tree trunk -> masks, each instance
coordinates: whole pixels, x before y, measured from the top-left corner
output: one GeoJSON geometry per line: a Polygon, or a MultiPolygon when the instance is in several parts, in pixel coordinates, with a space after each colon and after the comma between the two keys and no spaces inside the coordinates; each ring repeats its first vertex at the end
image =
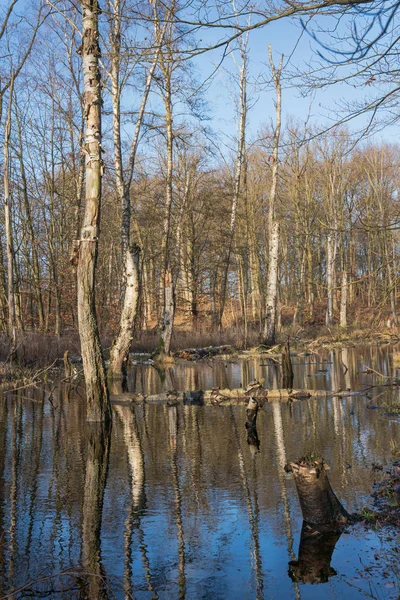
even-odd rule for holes
{"type": "Polygon", "coordinates": [[[347,273],[344,269],[342,274],[341,291],[340,314],[340,327],[347,328],[347,310],[348,288],[348,278],[347,273]]]}
{"type": "Polygon", "coordinates": [[[269,260],[268,273],[267,296],[265,322],[264,339],[265,345],[270,346],[274,345],[276,340],[277,300],[278,290],[278,264],[279,242],[279,223],[274,221],[271,228],[269,244],[269,260]]]}
{"type": "Polygon", "coordinates": [[[5,125],[4,148],[4,177],[3,181],[4,187],[4,200],[5,222],[7,256],[8,314],[8,333],[10,341],[10,350],[9,354],[11,362],[16,356],[17,333],[15,295],[14,266],[14,252],[12,226],[12,216],[10,203],[9,182],[9,142],[11,131],[11,111],[14,83],[14,74],[12,74],[11,80],[9,101],[6,126],[5,125]]]}
{"type": "Polygon", "coordinates": [[[171,271],[168,267],[165,274],[164,291],[164,301],[163,320],[161,325],[159,346],[156,357],[161,362],[170,356],[170,350],[175,311],[175,296],[171,271]]]}
{"type": "Polygon", "coordinates": [[[289,339],[283,349],[282,356],[282,388],[290,389],[293,388],[294,375],[290,353],[289,339]]]}
{"type": "Polygon", "coordinates": [[[103,165],[101,154],[101,86],[99,64],[100,50],[98,40],[98,17],[99,9],[97,0],[82,0],[83,41],[81,50],[84,74],[84,89],[86,124],[85,141],[86,188],[85,209],[80,237],[77,274],[78,311],[79,330],[87,399],[87,420],[92,421],[108,421],[111,417],[111,410],[96,317],[95,302],[95,274],[97,257],[101,199],[101,188],[103,165]]]}
{"type": "Polygon", "coordinates": [[[278,68],[276,68],[273,62],[271,45],[269,48],[269,59],[275,87],[276,91],[276,119],[273,143],[271,186],[269,197],[269,213],[268,226],[269,242],[268,273],[266,307],[264,335],[264,344],[268,346],[275,344],[276,336],[276,314],[278,290],[278,262],[279,240],[279,224],[276,220],[275,211],[277,183],[278,181],[278,166],[279,144],[281,124],[281,86],[280,79],[282,70],[283,58],[281,57],[278,68]]]}
{"type": "Polygon", "coordinates": [[[245,43],[240,48],[242,63],[240,72],[239,89],[240,106],[239,109],[239,133],[236,158],[234,188],[231,209],[228,248],[223,274],[220,303],[218,317],[218,329],[222,330],[222,321],[225,308],[230,264],[236,225],[236,221],[239,198],[241,188],[243,167],[245,151],[247,107],[247,37],[245,43]]]}
{"type": "Polygon", "coordinates": [[[134,319],[137,313],[140,281],[139,271],[140,249],[135,245],[131,248],[127,249],[125,256],[127,262],[125,266],[126,282],[124,301],[120,322],[120,330],[110,349],[110,360],[109,373],[113,376],[125,378],[130,347],[133,337],[133,331],[134,319]]]}
{"type": "Polygon", "coordinates": [[[336,253],[336,233],[329,233],[327,238],[326,249],[327,247],[326,262],[326,271],[327,299],[326,325],[331,327],[333,320],[333,294],[335,293],[334,288],[335,265],[336,253]]]}

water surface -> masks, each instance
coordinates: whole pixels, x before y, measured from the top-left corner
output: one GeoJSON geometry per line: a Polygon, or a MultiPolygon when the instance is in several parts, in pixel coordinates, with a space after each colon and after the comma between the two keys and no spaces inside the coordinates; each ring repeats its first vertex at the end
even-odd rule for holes
{"type": "MultiPolygon", "coordinates": [[[[350,528],[336,542],[330,562],[325,565],[326,583],[315,584],[294,582],[288,575],[288,563],[298,558],[302,518],[293,479],[282,470],[286,462],[316,449],[331,467],[329,475],[333,488],[350,513],[372,505],[371,490],[393,467],[392,447],[400,443],[400,421],[396,415],[387,416],[387,406],[399,401],[399,387],[384,386],[385,380],[377,375],[364,373],[367,366],[385,375],[396,375],[391,356],[392,349],[384,345],[292,357],[295,364],[295,387],[368,391],[368,395],[308,400],[295,403],[269,402],[258,416],[259,453],[247,443],[245,406],[198,407],[194,406],[114,406],[112,433],[86,424],[82,390],[55,383],[42,390],[23,390],[5,395],[0,401],[0,598],[20,588],[11,598],[185,598],[189,599],[302,598],[397,598],[399,594],[398,575],[398,533],[386,530],[367,530],[361,524],[350,528]]],[[[138,365],[129,376],[130,389],[152,394],[165,388],[190,389],[245,386],[252,378],[264,379],[268,387],[279,387],[279,369],[265,358],[219,360],[193,364],[179,363],[163,377],[151,366],[138,365]]]]}

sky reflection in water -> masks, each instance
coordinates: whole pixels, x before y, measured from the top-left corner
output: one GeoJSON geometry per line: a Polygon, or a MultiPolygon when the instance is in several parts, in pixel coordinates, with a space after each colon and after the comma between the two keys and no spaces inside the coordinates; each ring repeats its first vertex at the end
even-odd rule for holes
{"type": "MultiPolygon", "coordinates": [[[[57,387],[50,404],[47,391],[27,390],[9,396],[0,406],[0,597],[38,578],[44,579],[13,597],[102,598],[211,598],[215,599],[276,598],[398,598],[395,549],[399,543],[397,533],[367,531],[359,524],[338,538],[328,570],[328,583],[315,585],[293,582],[288,575],[288,563],[298,558],[302,518],[292,477],[283,471],[284,463],[312,450],[320,451],[331,468],[329,476],[334,490],[350,513],[371,504],[371,488],[386,472],[371,470],[372,464],[392,465],[391,440],[400,444],[400,421],[378,409],[368,408],[398,401],[398,389],[379,387],[370,391],[370,397],[312,399],[292,404],[272,402],[265,405],[256,421],[261,452],[253,453],[247,443],[245,407],[138,406],[133,409],[116,405],[111,435],[86,426],[81,397],[66,385],[57,387]],[[393,562],[384,558],[393,551],[393,562]]],[[[367,365],[390,376],[394,371],[386,347],[370,347],[295,357],[295,387],[361,390],[377,381],[377,377],[360,373],[367,365]]],[[[130,388],[153,394],[172,383],[177,389],[193,389],[215,385],[237,387],[255,378],[266,378],[271,388],[279,386],[277,369],[265,359],[233,360],[188,365],[177,364],[164,383],[152,367],[138,366],[130,376],[130,388]]]]}

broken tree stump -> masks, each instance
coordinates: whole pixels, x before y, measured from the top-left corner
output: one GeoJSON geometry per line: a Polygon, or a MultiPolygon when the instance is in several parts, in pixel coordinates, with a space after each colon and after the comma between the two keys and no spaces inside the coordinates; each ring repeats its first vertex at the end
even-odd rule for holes
{"type": "Polygon", "coordinates": [[[63,361],[64,365],[64,375],[66,379],[68,379],[72,376],[73,372],[73,368],[69,359],[69,352],[67,349],[64,353],[63,361]]]}
{"type": "Polygon", "coordinates": [[[341,531],[336,531],[322,534],[312,529],[307,523],[303,522],[301,533],[298,555],[298,560],[290,561],[288,574],[293,581],[299,583],[309,583],[313,584],[326,583],[329,578],[337,574],[336,570],[332,568],[330,564],[336,544],[341,535],[341,531]]]}
{"type": "Polygon", "coordinates": [[[248,444],[255,454],[259,452],[260,443],[257,430],[256,424],[259,406],[257,399],[253,397],[251,397],[247,406],[246,413],[246,418],[247,418],[245,426],[247,430],[247,440],[248,444]]]}
{"type": "Polygon", "coordinates": [[[289,338],[283,349],[282,356],[282,388],[287,389],[291,389],[293,386],[294,376],[291,358],[290,355],[290,349],[289,338]]]}
{"type": "Polygon", "coordinates": [[[311,528],[322,533],[337,530],[344,526],[349,522],[350,516],[339,501],[333,491],[330,484],[327,474],[329,467],[322,458],[316,458],[312,457],[304,457],[295,462],[290,462],[285,468],[286,471],[293,473],[304,520],[311,528]]]}

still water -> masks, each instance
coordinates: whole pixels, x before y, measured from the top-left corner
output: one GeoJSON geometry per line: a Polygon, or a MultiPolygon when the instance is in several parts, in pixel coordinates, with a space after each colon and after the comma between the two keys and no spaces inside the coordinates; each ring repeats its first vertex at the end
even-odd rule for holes
{"type": "MultiPolygon", "coordinates": [[[[40,390],[27,390],[5,394],[0,401],[0,598],[33,598],[240,599],[399,598],[400,585],[399,559],[400,536],[396,531],[367,529],[359,523],[333,541],[327,557],[321,548],[317,577],[311,564],[306,567],[314,584],[295,581],[288,575],[288,563],[298,558],[302,517],[293,480],[282,466],[309,451],[319,451],[331,468],[329,476],[333,489],[350,513],[372,505],[372,487],[394,468],[392,449],[400,443],[400,419],[387,408],[400,402],[399,388],[387,387],[379,375],[363,373],[368,366],[388,377],[396,374],[392,360],[393,347],[373,346],[292,357],[295,369],[294,387],[363,390],[372,386],[367,395],[307,400],[295,403],[271,402],[264,405],[257,420],[260,452],[247,444],[245,405],[215,407],[138,405],[133,408],[114,405],[112,432],[86,424],[82,389],[55,382],[40,390]]],[[[179,363],[162,377],[152,366],[138,365],[130,372],[129,389],[152,394],[165,388],[190,389],[245,386],[250,379],[265,379],[265,386],[279,387],[279,372],[271,360],[256,358],[219,360],[206,363],[179,363]]]]}

